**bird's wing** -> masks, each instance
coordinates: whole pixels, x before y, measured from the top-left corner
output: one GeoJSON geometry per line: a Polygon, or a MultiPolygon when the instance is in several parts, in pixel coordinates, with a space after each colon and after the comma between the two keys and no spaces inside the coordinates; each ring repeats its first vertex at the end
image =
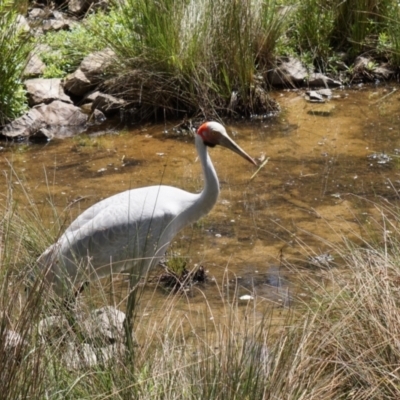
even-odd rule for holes
{"type": "Polygon", "coordinates": [[[146,260],[145,263],[149,263],[152,257],[162,257],[170,241],[181,228],[181,224],[175,224],[180,214],[194,201],[196,196],[176,188],[164,186],[158,186],[129,191],[113,196],[95,204],[79,216],[65,232],[59,241],[59,255],[63,258],[63,262],[70,264],[69,269],[85,258],[89,258],[92,265],[101,276],[99,269],[103,266],[109,269],[110,263],[131,264],[137,264],[138,260],[146,260]]]}

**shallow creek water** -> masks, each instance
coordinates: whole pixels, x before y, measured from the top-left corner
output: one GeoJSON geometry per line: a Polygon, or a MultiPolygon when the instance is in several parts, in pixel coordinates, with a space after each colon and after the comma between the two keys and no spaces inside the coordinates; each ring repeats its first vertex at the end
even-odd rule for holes
{"type": "MultiPolygon", "coordinates": [[[[336,264],[333,268],[341,268],[340,259],[332,249],[345,237],[357,241],[362,241],[364,227],[380,214],[374,204],[388,201],[395,204],[399,197],[396,189],[400,188],[400,175],[398,157],[400,150],[400,91],[393,91],[393,87],[376,87],[364,89],[334,91],[335,98],[325,104],[307,103],[300,92],[280,92],[274,93],[282,108],[281,116],[272,119],[227,127],[228,133],[255,159],[269,157],[269,161],[251,182],[250,178],[256,168],[227,150],[218,148],[209,150],[220,180],[221,192],[217,205],[207,217],[178,234],[171,250],[187,258],[189,268],[201,263],[208,272],[209,282],[194,288],[175,303],[175,315],[211,313],[212,317],[224,312],[223,300],[230,282],[233,296],[252,295],[258,300],[260,316],[263,307],[274,304],[281,309],[295,303],[296,295],[306,296],[303,280],[307,276],[323,279],[328,270],[322,266],[310,266],[309,257],[331,252],[336,264]],[[238,292],[232,291],[237,278],[238,292]]],[[[118,132],[114,130],[102,135],[82,136],[41,144],[4,147],[0,153],[0,183],[5,189],[7,181],[18,182],[10,174],[10,164],[26,189],[35,201],[49,227],[54,221],[48,205],[49,196],[61,212],[68,206],[67,223],[100,199],[128,189],[155,184],[173,185],[189,191],[200,192],[203,182],[192,137],[176,135],[172,124],[143,126],[139,129],[118,132]]],[[[143,317],[164,308],[166,292],[156,287],[154,276],[146,287],[141,303],[143,317]]],[[[113,300],[123,309],[123,281],[113,282],[113,300]]],[[[244,311],[248,309],[248,301],[242,301],[244,311]]]]}

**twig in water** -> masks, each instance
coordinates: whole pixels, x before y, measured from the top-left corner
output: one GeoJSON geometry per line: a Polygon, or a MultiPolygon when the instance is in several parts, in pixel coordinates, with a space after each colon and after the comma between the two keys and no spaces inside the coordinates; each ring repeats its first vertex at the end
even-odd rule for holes
{"type": "Polygon", "coordinates": [[[264,166],[268,163],[269,159],[269,157],[267,157],[259,167],[255,173],[251,176],[250,181],[253,180],[253,179],[264,166]]]}

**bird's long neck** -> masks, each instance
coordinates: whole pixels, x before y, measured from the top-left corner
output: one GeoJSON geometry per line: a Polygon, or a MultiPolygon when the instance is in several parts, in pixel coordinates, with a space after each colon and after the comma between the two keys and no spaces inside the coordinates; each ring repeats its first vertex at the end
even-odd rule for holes
{"type": "Polygon", "coordinates": [[[195,140],[197,150],[200,160],[202,167],[204,178],[204,188],[199,197],[197,204],[201,212],[201,216],[209,212],[213,207],[216,204],[220,191],[219,181],[215,170],[207,150],[207,148],[200,137],[201,136],[196,135],[195,140]]]}
{"type": "Polygon", "coordinates": [[[202,192],[198,195],[194,203],[184,212],[186,216],[182,216],[186,223],[187,224],[193,223],[209,212],[217,202],[218,196],[220,191],[218,178],[210,158],[207,151],[207,148],[204,144],[202,139],[196,134],[195,141],[196,147],[202,167],[204,179],[204,187],[202,192]]]}

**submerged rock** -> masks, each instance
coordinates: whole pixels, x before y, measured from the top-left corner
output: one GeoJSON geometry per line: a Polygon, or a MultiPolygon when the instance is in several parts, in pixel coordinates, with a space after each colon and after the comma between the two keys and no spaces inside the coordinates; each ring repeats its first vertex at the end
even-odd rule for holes
{"type": "Polygon", "coordinates": [[[307,111],[307,114],[315,116],[324,117],[328,117],[332,116],[332,115],[336,109],[337,108],[333,105],[328,103],[316,103],[318,104],[313,104],[312,108],[307,111]]]}
{"type": "Polygon", "coordinates": [[[306,91],[305,96],[306,100],[310,102],[317,103],[323,103],[326,101],[326,97],[325,97],[320,93],[318,91],[314,91],[310,90],[311,91],[306,91]]]}
{"type": "Polygon", "coordinates": [[[318,116],[326,117],[331,116],[336,107],[328,102],[332,97],[332,93],[331,89],[325,88],[326,89],[311,90],[305,91],[305,98],[307,102],[313,103],[307,113],[311,115],[318,116]]]}

